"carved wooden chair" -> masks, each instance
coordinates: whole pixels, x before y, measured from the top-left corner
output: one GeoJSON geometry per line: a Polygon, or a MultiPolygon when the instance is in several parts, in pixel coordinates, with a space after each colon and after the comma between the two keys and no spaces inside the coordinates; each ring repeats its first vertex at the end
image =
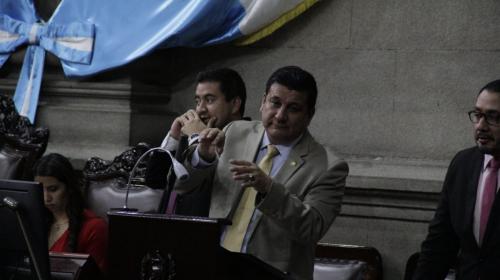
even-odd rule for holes
{"type": "Polygon", "coordinates": [[[337,244],[319,243],[316,248],[316,255],[314,271],[314,280],[382,280],[383,276],[382,259],[380,253],[375,248],[362,246],[352,245],[337,244]]]}
{"type": "Polygon", "coordinates": [[[0,95],[0,179],[17,179],[32,180],[32,169],[35,162],[42,156],[46,149],[49,137],[49,128],[35,128],[31,123],[28,118],[19,115],[11,98],[5,95],[0,95]]]}
{"type": "Polygon", "coordinates": [[[85,194],[87,199],[88,207],[98,215],[107,220],[107,212],[112,208],[124,208],[128,189],[128,208],[135,208],[141,212],[157,212],[163,193],[163,189],[154,189],[147,187],[144,183],[144,178],[146,170],[146,163],[140,163],[135,171],[135,175],[129,188],[127,184],[130,174],[139,157],[149,149],[149,145],[144,143],[139,143],[134,147],[124,152],[118,156],[111,162],[109,162],[97,157],[90,158],[86,163],[83,170],[83,174],[85,182],[85,194]]]}
{"type": "MultiPolygon", "coordinates": [[[[406,264],[405,271],[404,280],[411,280],[413,279],[413,275],[417,267],[417,265],[420,254],[419,252],[414,252],[408,259],[406,264]]],[[[455,280],[455,271],[454,269],[450,269],[447,275],[444,280],[455,280]]]]}

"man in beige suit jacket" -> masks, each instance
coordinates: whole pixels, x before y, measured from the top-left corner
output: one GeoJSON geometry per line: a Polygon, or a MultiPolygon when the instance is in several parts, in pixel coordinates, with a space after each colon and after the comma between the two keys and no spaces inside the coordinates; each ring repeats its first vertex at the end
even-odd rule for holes
{"type": "Polygon", "coordinates": [[[189,181],[176,187],[179,192],[188,191],[201,185],[208,179],[213,178],[213,184],[210,217],[232,219],[245,187],[253,187],[256,191],[255,208],[243,241],[241,251],[255,256],[287,273],[294,279],[312,279],[314,254],[316,244],[327,231],[339,212],[348,170],[347,164],[328,149],[317,143],[308,131],[307,127],[314,114],[317,91],[315,81],[311,74],[295,66],[279,68],[269,79],[260,109],[263,121],[236,121],[225,127],[224,131],[214,128],[209,128],[200,133],[199,144],[187,158],[186,163],[191,176],[189,181]],[[270,176],[263,172],[255,162],[259,162],[268,148],[267,144],[273,144],[280,152],[273,160],[270,176]]]}

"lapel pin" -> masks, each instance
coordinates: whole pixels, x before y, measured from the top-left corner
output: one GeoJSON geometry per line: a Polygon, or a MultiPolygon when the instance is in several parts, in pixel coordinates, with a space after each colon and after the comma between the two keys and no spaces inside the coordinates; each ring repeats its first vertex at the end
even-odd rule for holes
{"type": "Polygon", "coordinates": [[[291,166],[295,166],[297,164],[296,161],[292,161],[291,164],[291,166]]]}

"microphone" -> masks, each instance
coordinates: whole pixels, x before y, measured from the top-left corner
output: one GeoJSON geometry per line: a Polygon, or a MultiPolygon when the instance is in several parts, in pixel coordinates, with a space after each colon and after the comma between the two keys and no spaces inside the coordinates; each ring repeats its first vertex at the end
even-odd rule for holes
{"type": "Polygon", "coordinates": [[[131,185],[131,181],[140,162],[150,153],[154,151],[162,151],[168,154],[171,160],[173,170],[178,180],[183,181],[187,180],[189,178],[189,174],[183,165],[175,159],[173,155],[167,150],[163,149],[160,147],[156,147],[148,150],[142,155],[139,158],[130,172],[127,184],[125,199],[123,207],[119,208],[112,208],[109,210],[114,211],[136,212],[139,210],[136,208],[128,208],[128,198],[130,190],[131,185]]]}
{"type": "Polygon", "coordinates": [[[176,152],[175,157],[176,160],[178,161],[182,161],[182,156],[185,150],[188,148],[189,144],[188,137],[186,136],[181,136],[179,141],[179,145],[176,152]]]}
{"type": "MultiPolygon", "coordinates": [[[[161,213],[165,213],[168,209],[171,197],[175,182],[176,174],[170,173],[168,176],[166,185],[165,190],[162,197],[161,202],[158,208],[158,212],[161,213]]],[[[188,147],[189,145],[188,141],[188,137],[184,135],[180,137],[179,142],[177,149],[175,153],[175,159],[178,161],[182,161],[184,152],[188,147]]]]}
{"type": "Polygon", "coordinates": [[[14,211],[16,211],[18,209],[19,203],[14,199],[10,197],[4,197],[3,202],[3,206],[5,206],[14,211]]]}
{"type": "Polygon", "coordinates": [[[2,201],[2,206],[5,206],[16,214],[17,219],[24,239],[29,253],[32,264],[38,279],[41,280],[45,280],[42,275],[39,264],[34,252],[32,245],[30,236],[28,233],[22,217],[19,210],[20,210],[18,201],[10,197],[4,197],[2,201]]]}

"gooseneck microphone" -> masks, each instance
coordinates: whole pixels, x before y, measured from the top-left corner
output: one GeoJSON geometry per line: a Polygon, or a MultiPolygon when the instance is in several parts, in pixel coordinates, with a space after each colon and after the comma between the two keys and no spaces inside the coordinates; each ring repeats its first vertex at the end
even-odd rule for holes
{"type": "Polygon", "coordinates": [[[126,194],[125,195],[125,199],[123,207],[119,208],[111,208],[112,211],[138,212],[138,209],[134,208],[128,208],[128,199],[131,185],[131,181],[135,174],[136,169],[142,160],[150,153],[154,151],[160,151],[164,152],[168,154],[170,158],[172,163],[172,167],[176,177],[181,181],[187,180],[189,176],[187,171],[183,165],[177,161],[171,153],[167,150],[163,149],[159,147],[155,147],[146,151],[143,155],[141,155],[130,172],[127,184],[126,194]]]}
{"type": "Polygon", "coordinates": [[[4,197],[1,206],[5,207],[9,209],[15,213],[25,241],[30,257],[34,269],[38,279],[41,280],[46,280],[42,276],[39,266],[38,261],[34,253],[32,246],[30,237],[27,231],[23,220],[20,214],[19,203],[14,199],[10,197],[4,197]]]}
{"type": "MultiPolygon", "coordinates": [[[[176,180],[176,174],[172,172],[167,176],[167,180],[165,186],[165,190],[162,197],[161,202],[158,208],[158,213],[165,213],[169,207],[169,203],[176,201],[170,201],[170,200],[176,180]]],[[[182,162],[183,160],[183,155],[185,151],[189,145],[188,136],[181,136],[179,140],[178,146],[175,153],[175,160],[182,162]]]]}
{"type": "Polygon", "coordinates": [[[19,203],[18,205],[18,202],[16,200],[10,197],[4,197],[2,206],[4,206],[14,211],[17,211],[19,203]]]}

